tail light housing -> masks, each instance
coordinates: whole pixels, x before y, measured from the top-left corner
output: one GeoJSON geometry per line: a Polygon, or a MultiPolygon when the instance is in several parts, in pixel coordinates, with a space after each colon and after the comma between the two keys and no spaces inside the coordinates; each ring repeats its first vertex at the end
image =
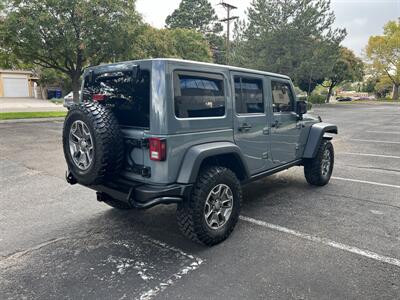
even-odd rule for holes
{"type": "Polygon", "coordinates": [[[96,102],[100,102],[106,100],[106,95],[102,94],[93,94],[92,96],[92,100],[96,102]]]}
{"type": "Polygon", "coordinates": [[[165,161],[166,159],[167,148],[166,145],[166,140],[161,138],[149,138],[149,150],[150,160],[157,161],[165,161]]]}

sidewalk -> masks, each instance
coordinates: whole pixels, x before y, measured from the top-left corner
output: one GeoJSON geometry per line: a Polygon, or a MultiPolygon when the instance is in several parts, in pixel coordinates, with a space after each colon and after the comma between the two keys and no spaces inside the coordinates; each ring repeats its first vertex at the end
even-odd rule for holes
{"type": "Polygon", "coordinates": [[[61,105],[62,104],[58,105],[53,103],[47,100],[44,100],[32,98],[0,98],[0,113],[7,112],[37,112],[60,111],[66,111],[68,110],[61,105]]]}

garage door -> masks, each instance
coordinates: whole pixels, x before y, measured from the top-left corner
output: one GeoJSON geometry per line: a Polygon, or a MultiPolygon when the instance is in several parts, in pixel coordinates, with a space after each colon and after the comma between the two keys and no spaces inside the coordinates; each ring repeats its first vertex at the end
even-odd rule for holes
{"type": "Polygon", "coordinates": [[[4,97],[29,97],[28,79],[24,78],[3,78],[4,93],[4,97]]]}

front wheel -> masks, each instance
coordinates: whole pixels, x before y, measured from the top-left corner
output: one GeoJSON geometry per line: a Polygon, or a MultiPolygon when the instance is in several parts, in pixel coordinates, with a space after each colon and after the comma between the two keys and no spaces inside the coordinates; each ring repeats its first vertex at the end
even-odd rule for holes
{"type": "Polygon", "coordinates": [[[210,246],[214,245],[223,241],[231,234],[238,220],[241,208],[242,192],[241,185],[235,174],[229,169],[224,167],[214,166],[205,169],[201,172],[195,184],[193,192],[190,198],[178,205],[177,216],[178,223],[181,230],[184,234],[192,240],[210,246]]]}
{"type": "Polygon", "coordinates": [[[318,186],[322,186],[326,185],[329,181],[331,177],[333,171],[334,161],[334,151],[333,146],[331,142],[327,140],[323,140],[321,143],[315,158],[309,159],[304,160],[304,172],[306,179],[309,184],[318,186]]]}

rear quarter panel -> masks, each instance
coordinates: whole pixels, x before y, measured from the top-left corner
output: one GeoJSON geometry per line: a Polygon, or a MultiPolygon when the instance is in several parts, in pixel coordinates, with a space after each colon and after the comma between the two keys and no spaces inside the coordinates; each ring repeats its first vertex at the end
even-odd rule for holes
{"type": "Polygon", "coordinates": [[[223,68],[205,66],[201,64],[180,62],[162,61],[154,61],[152,69],[152,87],[151,122],[150,131],[145,133],[145,137],[158,137],[165,138],[167,143],[167,158],[165,162],[154,161],[150,160],[149,155],[145,155],[144,160],[144,165],[151,167],[152,176],[145,181],[155,184],[166,184],[176,182],[183,159],[186,153],[192,146],[205,143],[224,141],[233,142],[232,117],[232,94],[231,85],[229,79],[229,72],[223,68]],[[226,111],[223,117],[198,118],[188,118],[180,119],[175,116],[174,95],[174,85],[173,74],[175,70],[190,71],[221,74],[224,78],[225,104],[226,111]]]}

